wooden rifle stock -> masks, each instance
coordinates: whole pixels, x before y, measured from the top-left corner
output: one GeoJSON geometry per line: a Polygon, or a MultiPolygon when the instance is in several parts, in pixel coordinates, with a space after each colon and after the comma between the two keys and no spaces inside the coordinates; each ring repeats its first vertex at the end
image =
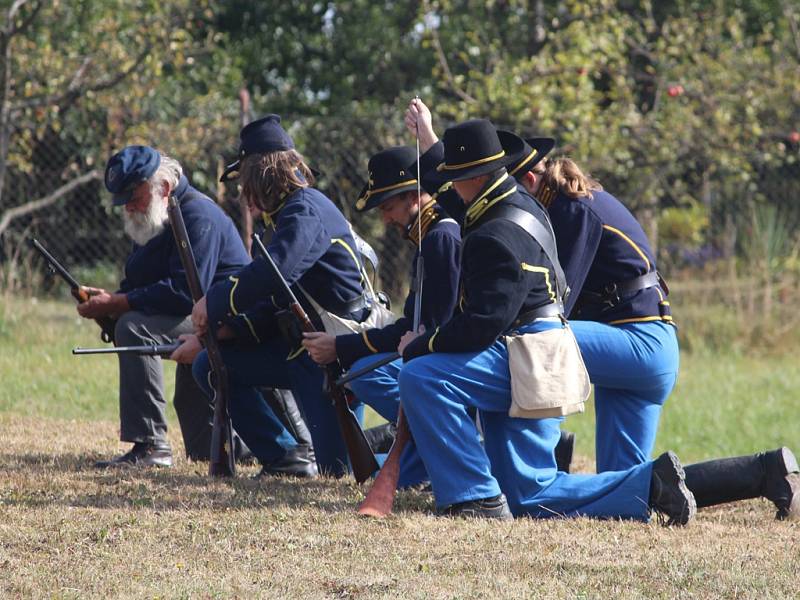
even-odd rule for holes
{"type": "MultiPolygon", "coordinates": [[[[400,474],[400,458],[403,450],[411,438],[410,431],[402,409],[402,404],[398,409],[398,415],[395,439],[382,468],[366,497],[359,507],[358,513],[365,516],[381,518],[391,514],[400,474]]],[[[422,291],[424,276],[424,263],[422,254],[421,213],[417,215],[418,234],[418,253],[415,268],[414,286],[415,300],[413,324],[413,332],[418,332],[421,321],[422,291]]],[[[422,211],[420,161],[419,130],[417,124],[416,139],[417,196],[419,210],[422,211]]]]}
{"type": "MultiPolygon", "coordinates": [[[[216,325],[209,320],[206,334],[202,337],[208,356],[211,369],[212,386],[214,390],[214,411],[209,468],[209,475],[213,477],[234,476],[236,471],[233,443],[233,429],[229,413],[229,390],[227,372],[216,337],[216,325]]],[[[204,296],[196,263],[178,199],[174,196],[170,196],[168,204],[168,213],[176,244],[186,276],[193,302],[197,302],[204,296]]]]}
{"type": "MultiPolygon", "coordinates": [[[[354,477],[358,483],[363,483],[376,471],[380,468],[358,420],[356,416],[349,407],[347,392],[342,386],[336,385],[336,381],[338,374],[338,366],[335,362],[324,367],[327,392],[334,406],[338,424],[348,453],[354,477]]],[[[252,237],[254,246],[264,259],[272,272],[275,281],[280,284],[285,295],[288,299],[290,309],[299,321],[304,332],[314,332],[316,329],[277,267],[258,236],[254,233],[252,237]]]]}
{"type": "MultiPolygon", "coordinates": [[[[89,299],[89,295],[84,288],[66,269],[59,261],[52,256],[37,239],[30,237],[28,240],[29,245],[37,251],[44,259],[48,265],[49,270],[54,273],[59,275],[70,287],[71,294],[78,303],[84,303],[89,299]]],[[[101,329],[101,341],[108,343],[114,343],[114,335],[116,323],[116,319],[107,316],[93,319],[101,329]]]]}

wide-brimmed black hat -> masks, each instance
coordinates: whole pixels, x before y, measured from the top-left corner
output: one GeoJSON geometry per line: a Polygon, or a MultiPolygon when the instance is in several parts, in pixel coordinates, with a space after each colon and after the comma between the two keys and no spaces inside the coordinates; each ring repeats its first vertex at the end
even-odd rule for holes
{"type": "Polygon", "coordinates": [[[241,160],[250,154],[266,154],[271,152],[291,150],[295,148],[293,140],[280,124],[280,115],[270,114],[246,125],[240,132],[240,141],[238,159],[226,167],[219,181],[224,182],[238,178],[241,160]]]}
{"type": "Polygon", "coordinates": [[[394,196],[412,190],[416,190],[418,185],[416,163],[416,152],[412,147],[399,146],[383,150],[375,154],[369,159],[368,166],[369,179],[356,200],[355,209],[360,212],[372,209],[394,196]]]}
{"type": "Polygon", "coordinates": [[[534,137],[524,139],[524,149],[519,159],[507,166],[508,173],[515,177],[520,177],[530,170],[537,164],[552,150],[555,145],[555,139],[547,137],[534,137]]]}
{"type": "Polygon", "coordinates": [[[496,129],[490,121],[485,119],[472,119],[449,128],[444,132],[443,139],[445,160],[434,170],[428,172],[425,177],[425,182],[438,187],[447,182],[469,179],[490,173],[518,159],[524,148],[524,140],[510,132],[496,129]]]}

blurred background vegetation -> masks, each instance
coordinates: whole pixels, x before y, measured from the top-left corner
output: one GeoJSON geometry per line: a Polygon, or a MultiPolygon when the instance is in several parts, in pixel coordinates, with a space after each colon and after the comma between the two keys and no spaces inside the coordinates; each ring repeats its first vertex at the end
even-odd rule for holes
{"type": "Polygon", "coordinates": [[[42,277],[43,267],[22,242],[34,233],[86,283],[114,287],[128,243],[101,183],[106,157],[126,144],[148,143],[181,160],[195,186],[212,195],[238,222],[242,213],[235,186],[218,184],[218,174],[235,155],[240,125],[267,112],[278,112],[311,164],[323,173],[320,184],[382,254],[382,285],[395,298],[402,297],[410,250],[396,252],[397,237],[386,238],[374,215],[354,215],[351,206],[365,180],[367,156],[383,146],[412,142],[402,127],[402,110],[416,93],[433,108],[437,130],[467,117],[484,117],[525,134],[553,135],[558,141],[556,152],[570,154],[634,211],[647,230],[668,283],[684,349],[778,353],[792,348],[798,341],[797,301],[800,295],[800,5],[792,0],[520,0],[322,1],[164,0],[0,0],[0,290],[9,295],[63,293],[60,282],[42,277]]]}

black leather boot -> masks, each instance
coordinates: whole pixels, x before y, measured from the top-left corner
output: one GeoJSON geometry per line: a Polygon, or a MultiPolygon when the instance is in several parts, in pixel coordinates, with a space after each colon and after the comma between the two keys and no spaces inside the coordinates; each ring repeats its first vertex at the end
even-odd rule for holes
{"type": "Polygon", "coordinates": [[[558,471],[562,471],[566,473],[570,473],[571,463],[573,457],[575,440],[575,434],[567,431],[561,431],[561,435],[558,443],[555,449],[555,455],[558,471]]]}
{"type": "Polygon", "coordinates": [[[313,478],[318,475],[318,471],[316,463],[313,456],[313,452],[307,445],[300,445],[295,448],[288,451],[284,457],[263,466],[261,470],[255,477],[256,479],[269,476],[282,476],[302,478],[313,478]]]}
{"type": "Polygon", "coordinates": [[[367,429],[363,432],[374,454],[375,453],[388,453],[394,441],[396,433],[396,426],[392,423],[387,423],[367,429]]]}
{"type": "Polygon", "coordinates": [[[667,452],[657,458],[653,464],[650,489],[649,504],[650,508],[666,517],[666,525],[686,525],[694,516],[696,512],[696,506],[694,496],[685,483],[685,475],[681,464],[675,453],[667,452]]]}
{"type": "Polygon", "coordinates": [[[504,520],[514,520],[509,508],[505,495],[501,494],[499,496],[468,501],[448,506],[440,510],[439,514],[443,516],[474,518],[486,518],[504,520]]]}
{"type": "Polygon", "coordinates": [[[776,519],[783,519],[800,515],[800,470],[795,456],[788,448],[783,447],[776,450],[745,456],[706,461],[685,467],[687,487],[694,493],[698,507],[702,507],[751,498],[764,497],[772,501],[777,508],[776,519]]]}
{"type": "Polygon", "coordinates": [[[290,390],[282,389],[262,388],[261,392],[266,401],[284,425],[294,437],[299,446],[306,448],[304,456],[314,462],[315,457],[311,435],[300,410],[290,390]]]}
{"type": "Polygon", "coordinates": [[[148,467],[152,466],[165,467],[172,467],[172,455],[170,446],[166,443],[162,444],[155,444],[140,442],[136,442],[130,451],[122,455],[109,460],[99,461],[95,463],[95,467],[103,469],[113,467],[148,467]]]}

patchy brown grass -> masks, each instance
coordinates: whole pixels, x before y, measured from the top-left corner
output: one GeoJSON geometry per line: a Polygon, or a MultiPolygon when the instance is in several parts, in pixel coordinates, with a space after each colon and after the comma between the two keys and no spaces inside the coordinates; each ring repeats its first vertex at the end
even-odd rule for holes
{"type": "MultiPolygon", "coordinates": [[[[507,523],[439,519],[431,516],[432,502],[424,492],[401,493],[396,515],[384,521],[363,520],[353,512],[364,491],[351,480],[321,480],[302,483],[284,479],[250,480],[257,467],[245,465],[235,481],[213,481],[205,476],[206,466],[178,458],[176,467],[168,470],[99,472],[90,467],[94,459],[119,451],[114,423],[38,419],[0,414],[0,574],[0,596],[12,598],[145,598],[610,598],[797,598],[800,552],[798,523],[774,522],[771,504],[758,500],[701,512],[694,524],[685,529],[665,529],[656,524],[584,520],[523,520],[507,523]]],[[[173,448],[181,449],[179,436],[172,435],[173,448]]]]}

